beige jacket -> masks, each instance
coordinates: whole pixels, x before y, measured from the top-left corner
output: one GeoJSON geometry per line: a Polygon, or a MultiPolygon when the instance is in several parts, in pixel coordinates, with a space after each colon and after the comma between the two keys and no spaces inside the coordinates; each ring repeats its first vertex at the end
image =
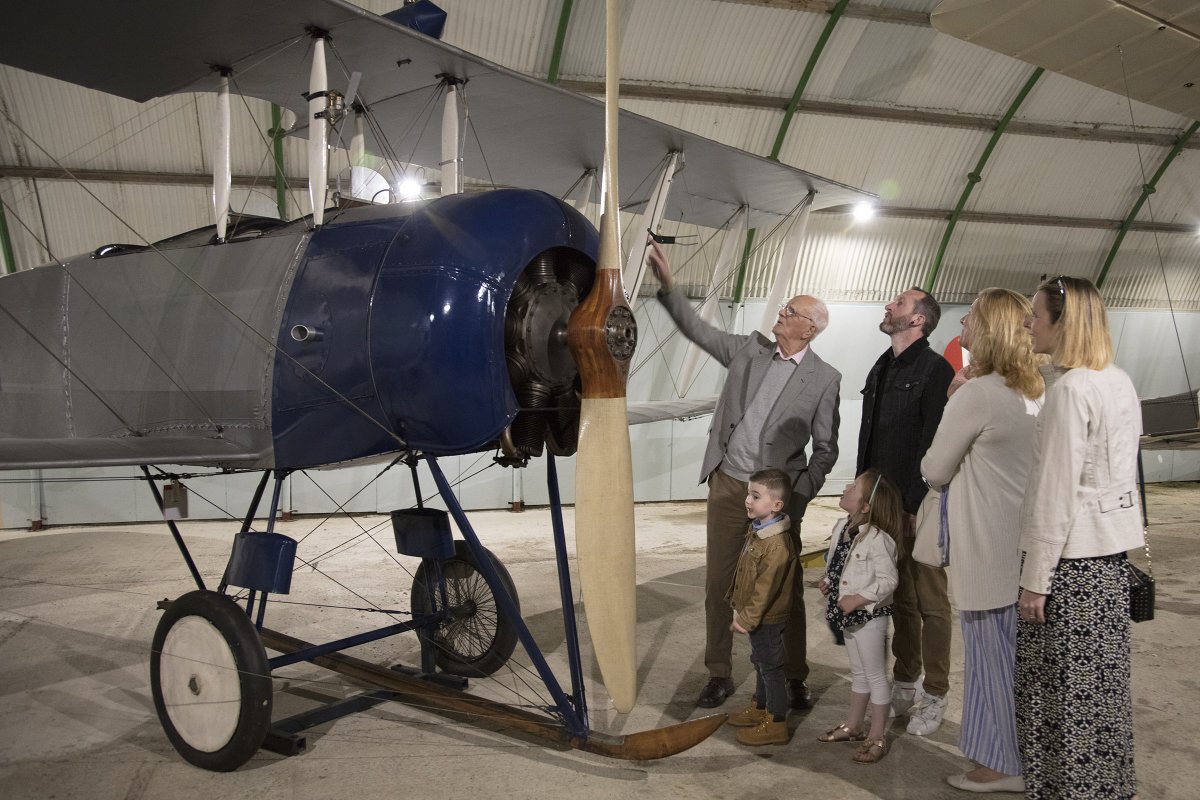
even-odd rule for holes
{"type": "Polygon", "coordinates": [[[1022,514],[1021,548],[1025,553],[1020,586],[1045,595],[1053,592],[1052,577],[1059,560],[1112,555],[1140,546],[1144,540],[1137,482],[1137,455],[1141,424],[1141,407],[1129,376],[1113,365],[1099,371],[1081,368],[1064,371],[1047,391],[1044,407],[1037,423],[1038,433],[1022,514]]]}
{"type": "Polygon", "coordinates": [[[948,515],[950,539],[949,583],[960,610],[988,610],[1011,605],[1017,601],[1020,566],[1020,514],[1033,452],[1037,418],[1043,399],[1031,400],[1006,385],[1002,375],[994,373],[968,380],[948,401],[933,441],[921,462],[921,471],[928,484],[939,489],[949,484],[948,515]]]}

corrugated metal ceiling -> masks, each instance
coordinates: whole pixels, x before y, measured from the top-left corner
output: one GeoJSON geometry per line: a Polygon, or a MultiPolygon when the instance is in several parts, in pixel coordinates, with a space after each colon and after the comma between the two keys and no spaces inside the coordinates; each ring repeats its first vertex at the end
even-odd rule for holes
{"type": "MultiPolygon", "coordinates": [[[[910,17],[901,23],[871,17],[873,10],[929,13],[935,0],[855,0],[832,33],[812,75],[779,155],[782,161],[879,194],[885,213],[866,226],[834,214],[814,214],[794,287],[836,300],[880,300],[926,277],[951,212],[990,136],[987,125],[1005,112],[1033,67],[949,37],[910,17]],[[929,114],[956,115],[954,126],[929,114]]],[[[1056,136],[1011,132],[1002,137],[965,208],[977,216],[959,223],[948,246],[935,289],[949,300],[961,300],[994,283],[1027,291],[1042,272],[1097,276],[1123,220],[1170,147],[1161,138],[1178,136],[1192,121],[1047,72],[1015,114],[1016,122],[1104,133],[1161,136],[1141,143],[1083,140],[1079,132],[1056,136]]],[[[763,155],[769,154],[790,99],[829,15],[762,3],[715,0],[627,0],[624,13],[623,81],[660,89],[659,98],[622,101],[633,111],[763,155]],[[680,91],[718,92],[702,102],[680,91]]],[[[0,68],[0,104],[42,146],[70,168],[205,176],[210,168],[212,97],[181,96],[139,105],[7,68],[0,68]]],[[[58,255],[132,237],[122,224],[94,211],[94,200],[62,180],[3,177],[0,181],[19,267],[26,268],[47,258],[40,238],[58,255]]],[[[442,0],[449,16],[444,40],[514,69],[543,78],[549,69],[562,6],[560,0],[442,0]]],[[[1166,273],[1175,308],[1200,309],[1200,239],[1187,231],[1129,233],[1108,275],[1105,293],[1114,304],[1161,308],[1169,302],[1162,275],[1166,273]]],[[[112,183],[88,183],[132,225],[152,239],[210,222],[204,185],[112,183]]],[[[235,190],[235,202],[259,212],[273,208],[272,169],[263,139],[270,122],[269,107],[254,100],[234,103],[234,174],[262,177],[262,184],[235,190]]],[[[1137,220],[1191,227],[1200,224],[1200,140],[1180,153],[1137,220]]],[[[560,65],[560,78],[591,82],[602,80],[602,2],[575,0],[560,65]]],[[[47,168],[54,162],[4,121],[0,165],[47,168]]],[[[747,295],[762,296],[778,268],[779,244],[764,236],[748,271],[747,295]]],[[[303,142],[287,141],[286,172],[304,176],[303,142]]],[[[288,216],[307,212],[304,186],[296,186],[288,216]]],[[[682,279],[700,288],[705,254],[682,279]]],[[[399,2],[359,2],[378,13],[399,2]]]]}

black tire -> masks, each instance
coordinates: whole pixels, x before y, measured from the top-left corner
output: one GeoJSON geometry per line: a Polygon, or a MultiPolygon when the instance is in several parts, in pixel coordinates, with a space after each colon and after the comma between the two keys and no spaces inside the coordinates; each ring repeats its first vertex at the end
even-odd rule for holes
{"type": "MultiPolygon", "coordinates": [[[[489,676],[505,665],[514,651],[518,640],[515,624],[503,614],[466,541],[455,541],[455,556],[441,562],[445,582],[448,608],[458,610],[453,617],[421,633],[434,649],[436,665],[445,672],[463,677],[476,678],[489,676]]],[[[411,594],[411,609],[414,614],[430,614],[441,601],[439,596],[432,598],[428,587],[430,581],[424,560],[415,574],[411,594]]],[[[488,559],[519,610],[519,601],[515,587],[508,572],[490,551],[484,549],[488,559]]]]}
{"type": "Polygon", "coordinates": [[[237,769],[258,751],[271,724],[272,684],[267,656],[259,635],[242,608],[225,595],[210,591],[192,591],[175,600],[164,613],[154,634],[150,664],[150,677],[155,709],[169,741],[187,762],[207,770],[225,772],[237,769]]]}

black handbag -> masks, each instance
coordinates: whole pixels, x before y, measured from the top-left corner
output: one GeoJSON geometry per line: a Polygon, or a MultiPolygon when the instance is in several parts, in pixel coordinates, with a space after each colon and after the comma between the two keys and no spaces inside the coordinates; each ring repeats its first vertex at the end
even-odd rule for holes
{"type": "Polygon", "coordinates": [[[1125,569],[1129,587],[1129,601],[1130,617],[1133,622],[1142,622],[1154,619],[1155,603],[1155,587],[1153,577],[1144,572],[1130,562],[1126,560],[1125,569]]]}
{"type": "Polygon", "coordinates": [[[1133,622],[1142,622],[1154,619],[1155,603],[1155,584],[1153,576],[1148,537],[1148,516],[1146,508],[1144,480],[1142,469],[1141,454],[1139,449],[1138,465],[1140,498],[1144,527],[1144,545],[1147,567],[1150,573],[1144,572],[1129,561],[1125,560],[1125,571],[1129,589],[1129,605],[1130,617],[1133,622]]]}

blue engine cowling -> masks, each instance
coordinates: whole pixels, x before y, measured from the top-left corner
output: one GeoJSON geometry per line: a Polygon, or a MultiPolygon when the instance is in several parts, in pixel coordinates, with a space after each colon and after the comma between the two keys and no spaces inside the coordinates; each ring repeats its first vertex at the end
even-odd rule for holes
{"type": "Polygon", "coordinates": [[[516,189],[442,198],[401,213],[391,206],[342,213],[314,232],[298,262],[279,330],[272,398],[272,429],[276,467],[297,468],[363,458],[405,447],[441,456],[476,451],[497,442],[517,416],[522,380],[509,377],[521,373],[535,386],[554,385],[559,391],[574,375],[545,377],[546,345],[528,337],[560,336],[563,296],[587,290],[577,277],[564,293],[556,284],[540,296],[530,288],[541,279],[526,277],[527,271],[592,276],[598,244],[596,230],[580,213],[546,193],[516,189]],[[508,313],[515,286],[523,297],[520,314],[508,313]]]}

